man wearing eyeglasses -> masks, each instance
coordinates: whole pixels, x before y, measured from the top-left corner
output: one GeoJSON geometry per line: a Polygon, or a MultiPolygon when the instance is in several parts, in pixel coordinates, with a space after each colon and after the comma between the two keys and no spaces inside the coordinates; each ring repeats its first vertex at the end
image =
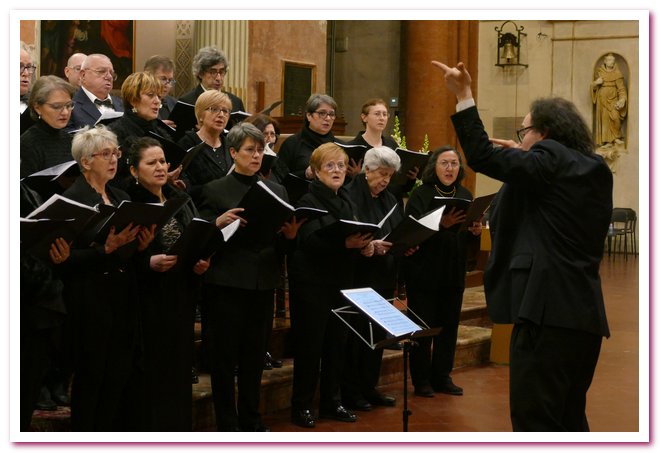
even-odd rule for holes
{"type": "Polygon", "coordinates": [[[90,54],[83,60],[80,71],[80,88],[73,97],[74,107],[70,122],[67,127],[68,131],[79,129],[87,125],[94,126],[99,118],[106,112],[124,112],[121,98],[109,95],[117,78],[112,62],[105,54],[90,54]]]}
{"type": "Polygon", "coordinates": [[[64,69],[64,73],[69,83],[77,89],[79,89],[81,85],[80,82],[80,73],[83,62],[87,56],[86,54],[82,53],[75,53],[67,60],[67,65],[64,69]]]}
{"type": "Polygon", "coordinates": [[[21,70],[20,75],[20,113],[23,113],[27,109],[28,105],[27,101],[28,101],[30,87],[32,82],[32,78],[36,68],[32,63],[32,59],[29,53],[21,46],[20,53],[20,66],[21,70]]]}
{"type": "Polygon", "coordinates": [[[594,375],[603,337],[610,336],[604,305],[599,269],[612,210],[613,177],[605,161],[595,151],[589,128],[573,103],[561,98],[540,99],[533,102],[518,131],[519,142],[489,139],[479,116],[471,90],[471,78],[462,62],[453,68],[433,61],[443,72],[446,86],[457,98],[457,113],[451,118],[471,169],[504,182],[490,217],[492,250],[483,278],[489,314],[495,323],[514,324],[510,347],[510,415],[514,431],[590,431],[585,410],[587,393],[594,375]]]}
{"type": "Polygon", "coordinates": [[[160,97],[162,105],[159,111],[158,118],[162,120],[171,127],[176,128],[176,124],[168,120],[169,116],[177,101],[176,98],[170,95],[176,84],[174,77],[174,62],[170,57],[162,55],[153,55],[147,59],[144,65],[144,71],[153,74],[156,78],[160,80],[162,87],[161,95],[160,97]]]}
{"type": "MultiPolygon", "coordinates": [[[[212,46],[208,46],[200,49],[193,59],[192,66],[193,75],[200,81],[199,85],[194,89],[179,98],[182,101],[194,105],[198,97],[204,92],[211,89],[220,90],[229,96],[232,104],[232,112],[241,111],[246,111],[242,101],[237,95],[222,90],[229,65],[228,61],[223,51],[212,46]]],[[[230,129],[230,124],[227,128],[230,129]]]]}

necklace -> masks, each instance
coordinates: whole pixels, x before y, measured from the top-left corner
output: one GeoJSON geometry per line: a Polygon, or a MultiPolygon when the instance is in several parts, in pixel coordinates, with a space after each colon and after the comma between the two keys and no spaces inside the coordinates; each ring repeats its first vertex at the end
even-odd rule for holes
{"type": "Polygon", "coordinates": [[[454,197],[456,193],[456,188],[454,185],[454,187],[451,191],[447,192],[442,191],[437,185],[434,185],[434,187],[438,194],[442,195],[444,197],[454,197]]]}

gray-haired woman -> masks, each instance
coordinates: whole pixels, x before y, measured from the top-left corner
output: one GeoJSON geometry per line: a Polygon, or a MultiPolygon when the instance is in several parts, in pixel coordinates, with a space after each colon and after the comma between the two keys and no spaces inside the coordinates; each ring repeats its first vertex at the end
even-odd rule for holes
{"type": "Polygon", "coordinates": [[[311,180],[315,177],[309,164],[312,152],[322,144],[336,141],[331,130],[337,114],[337,103],[331,96],[317,93],[311,95],[306,104],[304,124],[302,130],[286,139],[282,144],[279,151],[276,165],[273,172],[275,178],[282,183],[289,173],[307,180],[311,180]]]}
{"type": "MultiPolygon", "coordinates": [[[[73,431],[132,431],[141,429],[139,417],[140,381],[138,370],[140,343],[138,315],[138,295],[134,268],[136,258],[121,247],[137,239],[139,252],[144,251],[153,239],[153,228],[134,227],[130,225],[118,233],[112,228],[103,244],[75,244],[68,261],[64,296],[70,318],[69,335],[73,357],[73,378],[71,396],[71,419],[73,431]]],[[[71,153],[83,172],[72,186],[64,192],[63,196],[89,206],[104,204],[116,206],[129,197],[126,193],[109,185],[117,170],[118,160],[123,153],[118,149],[116,135],[103,126],[86,128],[74,136],[71,153]]]]}
{"type": "MultiPolygon", "coordinates": [[[[346,187],[351,199],[356,206],[360,221],[378,224],[397,203],[397,199],[387,188],[391,178],[401,165],[399,156],[389,147],[382,146],[369,149],[364,156],[362,170],[346,187]]],[[[348,339],[341,392],[344,405],[354,410],[369,410],[374,406],[392,406],[396,403],[393,397],[381,394],[376,389],[380,373],[383,349],[371,350],[355,335],[350,335],[348,339]]],[[[393,298],[397,281],[398,259],[387,253],[391,243],[380,240],[373,240],[374,254],[371,258],[360,255],[354,278],[354,287],[371,287],[387,300],[393,298]]],[[[390,232],[403,218],[403,206],[399,205],[383,226],[379,235],[381,237],[390,232]]]]}

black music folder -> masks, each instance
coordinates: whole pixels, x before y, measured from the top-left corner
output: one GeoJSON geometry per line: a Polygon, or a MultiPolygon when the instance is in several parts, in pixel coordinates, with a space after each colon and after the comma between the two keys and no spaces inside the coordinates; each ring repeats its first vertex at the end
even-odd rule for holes
{"type": "Polygon", "coordinates": [[[432,211],[419,219],[416,219],[410,215],[400,222],[389,234],[381,239],[392,243],[388,253],[395,255],[401,255],[409,249],[414,247],[422,243],[439,231],[440,223],[443,212],[446,208],[443,206],[432,211]]]}
{"type": "Polygon", "coordinates": [[[193,218],[182,234],[167,252],[168,255],[178,255],[176,267],[192,268],[200,259],[206,260],[219,250],[233,235],[238,229],[240,225],[240,218],[221,229],[216,226],[215,221],[210,222],[200,218],[193,218]]]}

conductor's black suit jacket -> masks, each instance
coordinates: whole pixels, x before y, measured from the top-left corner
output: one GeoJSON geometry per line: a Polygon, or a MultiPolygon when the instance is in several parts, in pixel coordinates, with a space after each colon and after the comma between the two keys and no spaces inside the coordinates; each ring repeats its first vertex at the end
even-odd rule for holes
{"type": "Polygon", "coordinates": [[[539,141],[526,152],[519,149],[496,149],[490,143],[475,106],[451,116],[454,126],[470,167],[474,170],[504,182],[491,215],[492,250],[485,272],[484,281],[489,313],[495,323],[514,323],[530,321],[536,324],[573,329],[609,337],[599,273],[599,268],[612,210],[612,174],[603,159],[596,154],[586,155],[549,139],[539,141]]]}

